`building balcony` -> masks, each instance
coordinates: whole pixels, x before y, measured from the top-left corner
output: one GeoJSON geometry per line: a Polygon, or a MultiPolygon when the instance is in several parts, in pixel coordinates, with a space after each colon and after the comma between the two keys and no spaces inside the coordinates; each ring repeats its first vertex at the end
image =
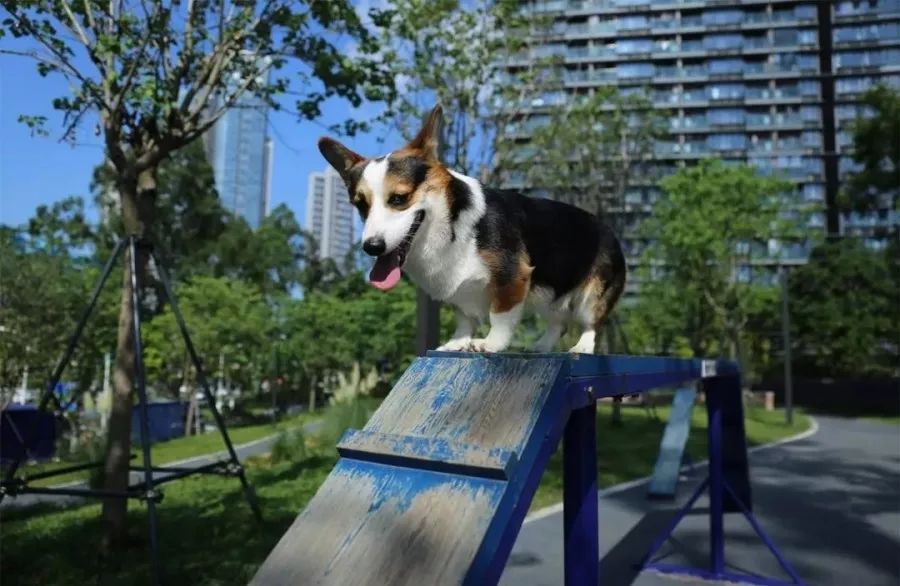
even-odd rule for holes
{"type": "Polygon", "coordinates": [[[609,48],[596,46],[590,47],[585,46],[583,47],[569,47],[566,57],[566,63],[581,62],[606,61],[614,61],[619,59],[615,51],[609,48]]]}
{"type": "Polygon", "coordinates": [[[890,36],[867,38],[845,39],[839,39],[835,38],[833,41],[835,49],[848,50],[896,46],[900,45],[900,33],[896,36],[890,36]]]}

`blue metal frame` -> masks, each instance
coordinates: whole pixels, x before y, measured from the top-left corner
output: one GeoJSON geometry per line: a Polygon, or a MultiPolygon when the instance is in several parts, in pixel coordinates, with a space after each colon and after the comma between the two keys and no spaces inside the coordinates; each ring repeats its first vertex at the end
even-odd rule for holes
{"type": "MultiPolygon", "coordinates": [[[[487,549],[493,553],[490,572],[481,575],[497,581],[512,548],[527,508],[550,454],[562,435],[564,454],[564,562],[566,586],[594,585],[599,583],[599,544],[596,435],[595,431],[596,401],[601,398],[614,397],[697,380],[706,380],[708,400],[709,474],[654,542],[641,564],[642,569],[714,580],[740,581],[771,586],[781,584],[804,585],[802,581],[752,514],[742,427],[739,446],[731,445],[723,434],[723,419],[726,410],[741,410],[740,372],[732,361],[640,356],[566,354],[512,354],[480,355],[431,351],[428,357],[483,358],[488,360],[510,358],[566,358],[568,368],[556,386],[564,385],[569,405],[562,417],[564,429],[553,426],[547,430],[544,452],[526,482],[533,490],[526,490],[499,541],[487,549]],[[733,573],[725,570],[724,512],[741,511],[792,581],[733,573]],[[652,559],[703,493],[708,490],[710,499],[710,568],[702,569],[662,563],[652,559]],[[723,463],[726,450],[741,452],[743,469],[725,471],[723,463]]],[[[742,418],[744,414],[728,412],[729,416],[742,418]]]]}
{"type": "MultiPolygon", "coordinates": [[[[795,582],[800,580],[753,518],[738,369],[733,362],[657,357],[568,354],[486,354],[431,352],[413,362],[363,430],[347,432],[338,445],[340,460],[322,487],[256,574],[253,584],[283,583],[284,571],[338,585],[333,569],[297,553],[297,546],[307,540],[326,540],[349,569],[361,552],[370,556],[372,541],[393,533],[406,540],[405,527],[421,522],[421,510],[413,506],[423,495],[457,497],[468,492],[479,497],[471,503],[478,521],[458,526],[444,511],[442,519],[454,529],[474,532],[464,562],[458,558],[446,579],[472,586],[498,583],[548,461],[563,441],[565,586],[594,586],[600,582],[596,424],[596,400],[704,379],[709,417],[710,474],[655,542],[641,567],[665,572],[729,580],[737,576],[725,571],[723,513],[741,510],[795,582]],[[706,489],[710,491],[710,567],[702,570],[660,564],[652,558],[706,489]],[[374,486],[362,519],[340,510],[343,499],[352,498],[361,481],[374,486]],[[349,533],[322,531],[322,514],[349,533]],[[495,415],[508,403],[515,416],[495,415]]],[[[739,579],[769,584],[777,582],[752,576],[739,579]]],[[[403,551],[381,550],[377,555],[403,555],[403,551]]]]}
{"type": "MultiPolygon", "coordinates": [[[[641,569],[711,580],[741,582],[771,586],[787,584],[798,585],[805,584],[781,553],[773,541],[764,531],[750,510],[749,501],[745,503],[726,477],[723,462],[723,434],[724,402],[722,396],[707,393],[709,474],[700,484],[693,494],[654,541],[641,564],[641,569]],[[759,537],[776,559],[791,581],[787,582],[773,578],[726,571],[725,556],[724,513],[735,506],[743,514],[759,537]],[[708,568],[697,568],[664,563],[654,557],[668,540],[678,525],[706,490],[709,494],[710,555],[708,568]]],[[[709,389],[718,394],[728,393],[740,395],[740,376],[733,375],[708,379],[717,388],[709,389]]]]}

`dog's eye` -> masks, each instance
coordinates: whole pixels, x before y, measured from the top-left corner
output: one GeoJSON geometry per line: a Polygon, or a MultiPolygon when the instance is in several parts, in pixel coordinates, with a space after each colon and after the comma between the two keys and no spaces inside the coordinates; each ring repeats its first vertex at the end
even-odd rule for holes
{"type": "Polygon", "coordinates": [[[399,207],[405,204],[408,198],[408,194],[393,193],[389,196],[388,201],[388,205],[395,207],[399,207]]]}

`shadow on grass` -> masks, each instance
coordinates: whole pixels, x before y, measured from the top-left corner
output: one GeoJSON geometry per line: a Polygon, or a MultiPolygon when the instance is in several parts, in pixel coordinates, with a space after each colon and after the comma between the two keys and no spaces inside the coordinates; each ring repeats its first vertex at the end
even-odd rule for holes
{"type": "MultiPolygon", "coordinates": [[[[260,501],[264,519],[261,524],[256,522],[245,501],[239,482],[235,478],[206,477],[190,479],[164,487],[165,499],[158,507],[159,541],[165,584],[245,584],[330,471],[336,458],[328,456],[314,456],[301,462],[264,466],[258,462],[248,463],[248,475],[260,501]]],[[[141,585],[150,583],[146,508],[132,503],[129,510],[129,538],[106,558],[98,553],[104,529],[97,504],[85,504],[61,510],[49,507],[3,512],[2,537],[3,586],[34,584],[51,585],[141,585]]]]}

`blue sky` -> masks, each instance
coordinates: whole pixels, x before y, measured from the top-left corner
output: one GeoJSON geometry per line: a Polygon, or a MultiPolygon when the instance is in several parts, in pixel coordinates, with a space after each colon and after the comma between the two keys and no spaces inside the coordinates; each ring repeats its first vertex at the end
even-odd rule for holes
{"type": "MultiPolygon", "coordinates": [[[[39,205],[52,203],[71,195],[81,195],[89,206],[90,219],[97,220],[98,212],[92,206],[89,187],[92,170],[102,159],[101,139],[93,134],[94,123],[90,121],[82,125],[77,146],[61,143],[62,116],[51,108],[52,98],[67,95],[66,83],[59,77],[42,78],[37,73],[33,62],[28,59],[3,55],[0,59],[0,224],[18,225],[27,221],[39,205]],[[32,137],[27,127],[16,121],[20,114],[47,115],[50,137],[32,137]]],[[[275,143],[272,188],[272,208],[285,202],[302,222],[304,218],[308,173],[326,168],[326,163],[316,148],[316,141],[325,131],[321,125],[298,120],[290,114],[280,112],[270,115],[270,133],[275,143]]],[[[334,100],[326,104],[320,123],[326,125],[344,120],[351,111],[348,103],[334,100]]],[[[364,154],[376,154],[385,149],[373,135],[345,140],[348,146],[364,154]]],[[[374,112],[373,108],[364,107],[362,111],[374,112]]]]}

